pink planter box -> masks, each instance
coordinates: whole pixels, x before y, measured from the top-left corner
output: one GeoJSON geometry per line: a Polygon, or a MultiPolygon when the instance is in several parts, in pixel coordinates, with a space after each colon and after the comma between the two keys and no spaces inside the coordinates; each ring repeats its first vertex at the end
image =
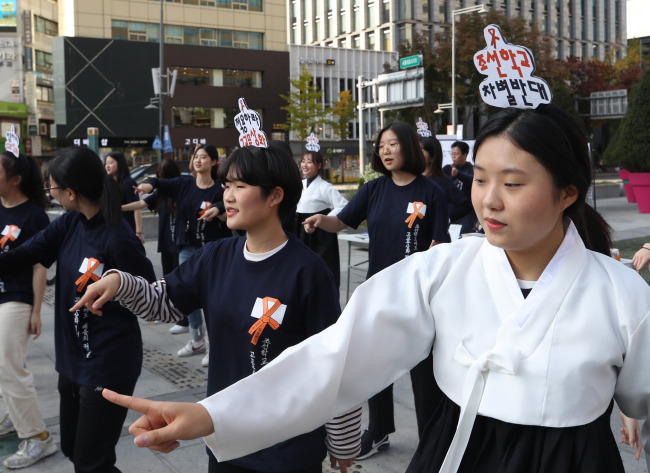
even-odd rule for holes
{"type": "Polygon", "coordinates": [[[628,203],[635,203],[636,200],[632,184],[630,183],[629,178],[630,173],[623,169],[619,169],[619,175],[623,182],[625,194],[627,198],[628,203]]]}

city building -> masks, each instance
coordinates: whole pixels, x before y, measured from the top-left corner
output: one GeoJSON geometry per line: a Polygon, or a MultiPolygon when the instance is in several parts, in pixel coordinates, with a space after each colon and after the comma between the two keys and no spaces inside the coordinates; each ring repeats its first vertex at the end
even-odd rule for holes
{"type": "Polygon", "coordinates": [[[53,93],[56,105],[56,119],[53,131],[58,146],[85,142],[87,127],[99,127],[99,142],[110,148],[127,148],[136,160],[153,157],[153,137],[158,134],[158,111],[149,105],[155,96],[151,68],[159,66],[160,12],[163,5],[164,70],[178,71],[174,97],[163,96],[163,124],[168,125],[175,158],[187,158],[197,143],[215,144],[223,155],[237,143],[238,134],[233,122],[239,96],[246,98],[248,105],[260,113],[264,130],[271,139],[285,139],[282,127],[287,115],[280,109],[283,102],[279,95],[289,89],[289,58],[286,41],[286,4],[279,0],[70,0],[64,1],[40,0],[41,4],[53,4],[58,12],[53,53],[55,80],[53,93]]]}
{"type": "MultiPolygon", "coordinates": [[[[307,70],[313,78],[313,82],[322,93],[321,105],[325,108],[331,107],[339,98],[339,93],[350,90],[353,102],[358,102],[358,94],[357,83],[359,76],[370,79],[384,73],[386,65],[394,67],[397,61],[397,54],[393,52],[349,49],[317,46],[289,45],[290,78],[296,80],[303,70],[307,70]]],[[[321,151],[325,158],[325,177],[334,182],[357,181],[359,177],[358,160],[359,145],[358,120],[356,119],[349,123],[349,136],[342,140],[336,136],[331,126],[324,124],[316,134],[320,141],[321,151]]],[[[379,118],[376,111],[366,111],[364,121],[367,138],[374,136],[379,128],[379,118]]],[[[292,150],[298,157],[304,153],[304,143],[297,142],[293,131],[290,135],[292,150]]],[[[365,149],[371,149],[369,142],[365,149]]],[[[370,100],[367,96],[364,101],[370,100]]]]}
{"type": "Polygon", "coordinates": [[[564,59],[570,56],[603,58],[612,47],[619,58],[624,55],[627,38],[626,27],[626,0],[310,0],[288,0],[289,14],[287,20],[288,40],[290,44],[320,45],[345,48],[396,51],[402,41],[411,40],[415,32],[427,35],[433,46],[435,34],[448,27],[452,20],[453,10],[483,4],[489,9],[498,9],[510,16],[522,16],[531,24],[536,23],[542,32],[555,39],[557,58],[564,59]]]}

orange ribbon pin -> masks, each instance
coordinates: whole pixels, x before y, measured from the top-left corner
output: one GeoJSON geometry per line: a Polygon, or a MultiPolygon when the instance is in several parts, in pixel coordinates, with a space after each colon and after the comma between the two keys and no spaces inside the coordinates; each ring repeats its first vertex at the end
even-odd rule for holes
{"type": "Polygon", "coordinates": [[[255,346],[262,332],[267,325],[269,325],[275,330],[281,325],[271,317],[281,305],[280,301],[276,299],[268,297],[263,297],[263,314],[251,327],[248,332],[253,335],[252,342],[255,346]],[[269,301],[273,302],[272,306],[269,310],[268,305],[269,301]]]}
{"type": "Polygon", "coordinates": [[[13,235],[19,230],[19,227],[15,225],[9,225],[8,228],[8,233],[0,239],[0,248],[4,248],[4,247],[8,240],[15,241],[17,237],[13,235]]]}
{"type": "Polygon", "coordinates": [[[410,216],[404,221],[409,224],[408,225],[409,230],[410,229],[417,218],[423,219],[424,215],[420,213],[420,211],[424,206],[425,205],[421,202],[413,202],[413,209],[414,209],[410,216]]]}
{"type": "Polygon", "coordinates": [[[204,202],[205,206],[205,208],[201,210],[200,209],[199,216],[201,217],[203,216],[208,209],[209,209],[214,205],[210,202],[204,202]]]}
{"type": "Polygon", "coordinates": [[[74,282],[78,286],[77,289],[78,292],[82,292],[90,279],[97,281],[101,278],[92,272],[99,267],[100,263],[97,259],[89,258],[88,263],[87,269],[85,273],[74,282]]]}

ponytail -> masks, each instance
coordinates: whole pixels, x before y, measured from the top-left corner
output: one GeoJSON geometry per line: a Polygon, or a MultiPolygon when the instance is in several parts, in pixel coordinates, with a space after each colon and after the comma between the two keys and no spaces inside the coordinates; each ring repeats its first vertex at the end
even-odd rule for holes
{"type": "Polygon", "coordinates": [[[120,188],[116,180],[111,176],[107,174],[104,174],[103,179],[103,190],[101,199],[102,205],[102,214],[106,223],[110,226],[119,226],[123,219],[121,207],[121,201],[120,188]]]}
{"type": "Polygon", "coordinates": [[[593,251],[601,253],[607,256],[611,256],[610,251],[612,247],[611,232],[612,230],[610,226],[598,212],[584,201],[580,199],[564,211],[564,215],[570,218],[573,222],[586,248],[593,251]]]}

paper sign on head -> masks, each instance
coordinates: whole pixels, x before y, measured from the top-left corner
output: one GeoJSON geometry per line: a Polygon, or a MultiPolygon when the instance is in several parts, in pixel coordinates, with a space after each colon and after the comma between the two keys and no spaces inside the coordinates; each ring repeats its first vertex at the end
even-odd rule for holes
{"type": "Polygon", "coordinates": [[[486,48],[474,54],[474,64],[478,71],[487,76],[479,86],[481,97],[487,104],[498,107],[536,108],[539,104],[547,104],[551,102],[551,94],[550,89],[546,81],[533,75],[535,68],[534,58],[530,50],[525,47],[508,43],[506,41],[497,25],[491,24],[484,29],[484,36],[487,44],[486,48]]]}
{"type": "Polygon", "coordinates": [[[421,117],[419,117],[417,122],[416,123],[417,130],[417,134],[423,137],[431,137],[432,133],[429,129],[427,123],[423,121],[421,117]]]}
{"type": "Polygon", "coordinates": [[[248,108],[244,98],[239,98],[238,103],[240,111],[235,117],[234,121],[236,127],[240,134],[239,139],[239,143],[241,147],[248,146],[254,146],[262,148],[268,148],[267,138],[265,134],[261,129],[261,121],[258,113],[248,108]]]}
{"type": "Polygon", "coordinates": [[[6,137],[5,150],[13,154],[17,158],[19,157],[20,153],[19,149],[20,141],[18,136],[15,131],[15,127],[16,126],[12,125],[10,130],[6,132],[6,137]]]}
{"type": "Polygon", "coordinates": [[[319,141],[317,137],[312,132],[309,137],[307,139],[307,143],[305,147],[307,151],[316,152],[318,152],[320,149],[319,141]]]}

